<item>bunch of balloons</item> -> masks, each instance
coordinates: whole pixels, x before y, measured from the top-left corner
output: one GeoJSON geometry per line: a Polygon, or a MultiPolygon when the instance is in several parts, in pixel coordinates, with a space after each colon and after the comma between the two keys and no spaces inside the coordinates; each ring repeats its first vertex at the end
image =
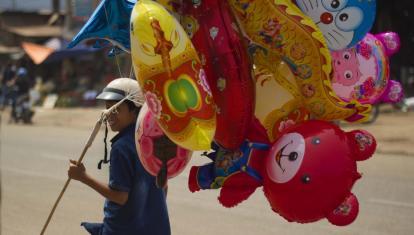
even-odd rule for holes
{"type": "Polygon", "coordinates": [[[103,0],[91,18],[74,40],[72,46],[86,38],[108,39],[117,48],[131,53],[135,73],[146,99],[146,104],[138,118],[136,136],[140,159],[146,169],[157,178],[157,184],[161,187],[166,186],[166,179],[176,176],[186,167],[193,150],[212,150],[203,154],[213,161],[205,166],[192,166],[189,178],[189,189],[193,192],[203,189],[221,189],[219,200],[224,207],[232,207],[247,199],[261,185],[272,209],[289,221],[304,223],[326,218],[335,225],[346,225],[354,221],[358,213],[358,200],[351,192],[354,182],[361,177],[357,170],[356,161],[367,160],[376,150],[376,141],[372,135],[362,130],[345,132],[331,122],[337,120],[352,122],[363,121],[369,117],[371,105],[377,102],[398,102],[402,95],[401,84],[389,79],[389,56],[397,52],[400,46],[398,35],[390,32],[377,35],[368,34],[375,18],[376,0],[190,0],[159,0],[119,1],[103,0]],[[128,39],[123,36],[128,28],[128,39]]]}

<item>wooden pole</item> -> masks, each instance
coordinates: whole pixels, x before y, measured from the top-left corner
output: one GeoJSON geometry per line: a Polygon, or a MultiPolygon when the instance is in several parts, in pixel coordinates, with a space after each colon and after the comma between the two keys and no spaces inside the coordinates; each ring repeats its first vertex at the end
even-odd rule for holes
{"type": "MultiPolygon", "coordinates": [[[[82,161],[87,151],[92,144],[97,134],[98,133],[103,122],[104,116],[102,115],[95,125],[95,126],[78,160],[79,165],[82,161]]],[[[40,234],[42,235],[44,234],[53,215],[58,205],[68,186],[71,180],[72,179],[68,178],[64,185],[64,186],[59,195],[44,225],[40,234]]]]}

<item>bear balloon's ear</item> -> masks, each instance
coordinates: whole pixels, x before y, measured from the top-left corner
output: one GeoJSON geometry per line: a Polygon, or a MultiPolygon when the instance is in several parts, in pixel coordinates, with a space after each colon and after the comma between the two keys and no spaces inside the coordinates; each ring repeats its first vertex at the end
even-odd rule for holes
{"type": "Polygon", "coordinates": [[[359,204],[357,199],[355,195],[351,193],[350,193],[348,197],[333,211],[327,216],[328,221],[333,224],[339,226],[345,226],[351,224],[356,218],[359,212],[359,204]]]}
{"type": "Polygon", "coordinates": [[[394,32],[386,32],[384,33],[376,34],[375,37],[383,44],[385,51],[386,55],[389,57],[396,53],[400,50],[401,45],[400,38],[398,34],[394,32]]]}
{"type": "Polygon", "coordinates": [[[375,139],[369,132],[362,130],[355,130],[353,131],[345,133],[347,134],[348,142],[351,148],[352,153],[353,151],[353,156],[356,161],[362,161],[367,159],[371,157],[374,153],[376,149],[377,144],[375,139]]]}

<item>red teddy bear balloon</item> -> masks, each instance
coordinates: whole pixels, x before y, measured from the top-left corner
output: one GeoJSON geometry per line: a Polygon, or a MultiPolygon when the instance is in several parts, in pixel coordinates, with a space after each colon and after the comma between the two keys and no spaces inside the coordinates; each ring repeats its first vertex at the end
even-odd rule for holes
{"type": "Polygon", "coordinates": [[[347,225],[353,222],[357,216],[359,208],[357,198],[350,192],[353,185],[361,176],[357,171],[356,161],[366,160],[373,154],[376,148],[376,141],[372,135],[364,131],[358,130],[350,132],[345,132],[333,124],[321,121],[308,121],[287,130],[273,145],[266,159],[262,175],[264,179],[263,184],[264,192],[273,210],[289,221],[304,223],[316,221],[326,217],[331,223],[340,226],[347,225]]]}

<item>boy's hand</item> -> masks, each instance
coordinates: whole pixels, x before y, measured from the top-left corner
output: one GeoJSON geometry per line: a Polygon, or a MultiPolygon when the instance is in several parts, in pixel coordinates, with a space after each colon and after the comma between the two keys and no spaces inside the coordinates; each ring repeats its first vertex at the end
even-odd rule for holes
{"type": "Polygon", "coordinates": [[[68,176],[69,178],[83,182],[86,178],[87,177],[86,170],[83,164],[84,163],[81,163],[78,165],[77,161],[73,160],[70,160],[70,165],[68,171],[68,176]]]}

